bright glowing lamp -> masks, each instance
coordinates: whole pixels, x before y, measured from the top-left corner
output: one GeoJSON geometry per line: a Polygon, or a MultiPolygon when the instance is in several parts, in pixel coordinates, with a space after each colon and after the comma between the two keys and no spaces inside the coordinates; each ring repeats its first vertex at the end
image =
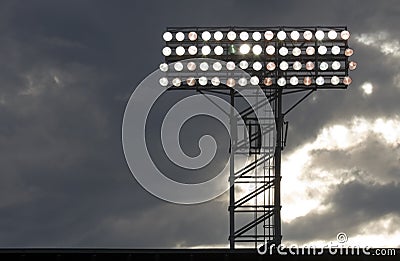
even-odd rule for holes
{"type": "Polygon", "coordinates": [[[184,67],[182,63],[180,62],[176,62],[174,65],[174,67],[175,71],[179,71],[178,72],[182,71],[184,67]]]}
{"type": "Polygon", "coordinates": [[[201,50],[203,56],[204,55],[209,55],[211,53],[211,49],[210,46],[206,45],[204,46],[203,46],[201,50]]]}
{"type": "Polygon", "coordinates": [[[185,54],[185,50],[184,47],[180,46],[178,46],[175,50],[176,54],[179,56],[181,56],[185,54]]]}
{"type": "Polygon", "coordinates": [[[209,68],[209,66],[207,62],[201,62],[199,66],[201,71],[207,71],[209,68]]]}
{"type": "Polygon", "coordinates": [[[224,50],[223,51],[223,47],[221,46],[216,46],[214,49],[214,53],[219,56],[220,55],[222,55],[224,50]]]}
{"type": "Polygon", "coordinates": [[[197,47],[195,46],[190,46],[188,49],[188,53],[191,55],[193,55],[197,54],[197,47]]]}
{"type": "Polygon", "coordinates": [[[277,80],[277,84],[281,87],[285,86],[286,84],[286,79],[283,77],[282,77],[277,80]]]}
{"type": "Polygon", "coordinates": [[[256,41],[260,41],[262,37],[261,33],[259,32],[253,32],[252,37],[253,40],[256,41]]]}
{"type": "Polygon", "coordinates": [[[248,54],[250,51],[250,46],[247,44],[242,44],[239,49],[239,52],[242,54],[248,54]]]}
{"type": "Polygon", "coordinates": [[[255,61],[257,62],[254,62],[252,66],[255,71],[260,71],[261,70],[263,66],[262,66],[261,62],[255,61]]]}
{"type": "Polygon", "coordinates": [[[284,31],[279,31],[277,34],[277,36],[278,40],[282,41],[286,39],[286,32],[284,31]]]}
{"type": "Polygon", "coordinates": [[[164,41],[168,42],[172,40],[173,36],[171,32],[165,32],[163,35],[163,37],[164,41]]]}
{"type": "Polygon", "coordinates": [[[247,41],[249,38],[249,34],[248,33],[244,31],[245,32],[241,32],[239,35],[239,38],[243,41],[247,41]]]}
{"type": "Polygon", "coordinates": [[[252,49],[253,54],[258,55],[260,55],[262,52],[262,47],[259,45],[254,45],[252,49]]]}
{"type": "Polygon", "coordinates": [[[241,62],[240,60],[239,67],[244,70],[248,68],[249,65],[247,61],[243,60],[241,62]]]}
{"type": "Polygon", "coordinates": [[[183,41],[185,38],[185,36],[183,32],[178,32],[175,36],[176,40],[179,41],[183,41]]]}
{"type": "Polygon", "coordinates": [[[223,39],[223,33],[220,31],[216,31],[214,34],[214,39],[217,41],[219,41],[223,39]]]}
{"type": "Polygon", "coordinates": [[[252,85],[258,85],[259,83],[259,78],[256,76],[252,76],[250,79],[251,86],[252,85]]]}
{"type": "Polygon", "coordinates": [[[168,79],[165,77],[163,77],[159,79],[159,84],[164,87],[166,87],[168,84],[168,79]]]}
{"type": "Polygon", "coordinates": [[[170,56],[172,52],[171,48],[169,47],[164,47],[162,50],[163,55],[166,56],[170,56]]]}
{"type": "Polygon", "coordinates": [[[207,31],[204,31],[202,34],[202,39],[205,41],[209,41],[211,38],[211,33],[207,31]]]}

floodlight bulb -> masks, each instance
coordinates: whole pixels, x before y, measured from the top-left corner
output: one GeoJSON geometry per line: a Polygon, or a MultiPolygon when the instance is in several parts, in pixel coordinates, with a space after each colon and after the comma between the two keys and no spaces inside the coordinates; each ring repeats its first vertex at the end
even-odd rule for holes
{"type": "Polygon", "coordinates": [[[195,46],[190,46],[188,49],[188,53],[191,55],[196,55],[197,53],[197,47],[195,46]]]}
{"type": "Polygon", "coordinates": [[[218,86],[220,83],[220,79],[217,77],[213,77],[211,80],[211,84],[214,86],[218,86]]]}
{"type": "Polygon", "coordinates": [[[304,78],[303,81],[304,85],[308,86],[311,85],[312,81],[311,77],[308,76],[304,78]]]}
{"type": "Polygon", "coordinates": [[[207,62],[201,62],[199,66],[201,71],[207,71],[209,68],[209,66],[207,62]]]}
{"type": "Polygon", "coordinates": [[[188,86],[194,86],[196,83],[196,81],[194,77],[188,77],[186,81],[188,86]]]}
{"type": "Polygon", "coordinates": [[[163,77],[159,79],[159,84],[164,87],[166,87],[168,84],[168,79],[165,77],[163,77]]]}
{"type": "Polygon", "coordinates": [[[215,62],[213,65],[213,69],[216,71],[220,71],[222,68],[222,64],[219,62],[215,62]]]}
{"type": "Polygon", "coordinates": [[[179,78],[175,78],[172,80],[172,84],[176,87],[179,87],[181,84],[181,80],[179,78]]]}
{"type": "Polygon", "coordinates": [[[170,56],[172,52],[171,48],[167,46],[168,47],[164,47],[162,51],[163,55],[166,56],[170,56]]]}
{"type": "Polygon", "coordinates": [[[301,70],[302,66],[301,62],[297,61],[296,60],[293,64],[293,69],[297,71],[300,70],[301,70]]]}
{"type": "Polygon", "coordinates": [[[205,76],[201,76],[198,80],[199,84],[202,86],[203,86],[207,85],[207,81],[208,82],[206,77],[205,76]]]}
{"type": "Polygon", "coordinates": [[[176,47],[175,51],[178,56],[181,56],[185,54],[185,50],[184,47],[180,46],[179,46],[177,47],[176,47]]]}
{"type": "Polygon", "coordinates": [[[185,37],[184,33],[183,32],[180,32],[176,33],[175,37],[177,41],[183,41],[185,37]]]}
{"type": "Polygon", "coordinates": [[[234,87],[236,83],[235,81],[236,80],[232,78],[228,78],[226,84],[227,86],[232,88],[233,87],[234,87]]]}
{"type": "Polygon", "coordinates": [[[168,64],[164,63],[161,63],[159,67],[160,71],[165,72],[167,72],[169,68],[168,64]]]}
{"type": "Polygon", "coordinates": [[[315,38],[320,41],[322,41],[324,39],[325,35],[325,33],[321,30],[317,30],[315,34],[315,38]]]}
{"type": "Polygon", "coordinates": [[[209,31],[206,31],[202,32],[202,39],[205,41],[209,41],[211,38],[211,33],[209,31]]]}
{"type": "Polygon", "coordinates": [[[357,66],[357,63],[353,61],[350,61],[349,64],[349,69],[351,70],[355,70],[357,66]]]}
{"type": "Polygon", "coordinates": [[[282,41],[286,39],[286,32],[284,31],[279,31],[277,34],[277,36],[278,40],[282,41]]]}
{"type": "Polygon", "coordinates": [[[310,56],[315,54],[315,48],[311,46],[310,46],[306,48],[306,54],[310,56]]]}
{"type": "Polygon", "coordinates": [[[292,31],[290,35],[291,39],[295,41],[297,41],[300,37],[300,33],[297,31],[292,31]]]}
{"type": "Polygon", "coordinates": [[[223,51],[223,47],[221,46],[216,46],[214,49],[214,53],[219,56],[220,55],[222,55],[224,50],[223,51]]]}
{"type": "Polygon", "coordinates": [[[197,40],[197,33],[195,32],[189,32],[188,37],[190,41],[194,41],[197,40]]]}
{"type": "Polygon", "coordinates": [[[334,55],[338,55],[340,52],[340,47],[335,45],[335,47],[334,45],[331,49],[331,53],[334,55]]]}
{"type": "Polygon", "coordinates": [[[301,49],[297,47],[296,47],[294,48],[293,48],[292,52],[293,56],[295,56],[296,57],[301,55],[301,49]]]}
{"type": "Polygon", "coordinates": [[[335,70],[339,70],[341,66],[341,63],[339,61],[336,61],[332,62],[332,69],[335,70]]]}
{"type": "Polygon", "coordinates": [[[350,85],[352,81],[352,80],[349,76],[345,76],[347,77],[344,77],[343,82],[345,85],[350,85]]]}
{"type": "Polygon", "coordinates": [[[216,31],[214,34],[214,39],[217,41],[219,41],[223,39],[223,33],[220,31],[216,31]]]}
{"type": "Polygon", "coordinates": [[[341,38],[344,40],[348,40],[350,37],[350,32],[346,30],[345,30],[341,32],[341,38]]]}
{"type": "Polygon", "coordinates": [[[206,45],[204,46],[203,46],[201,50],[203,56],[204,55],[209,55],[211,53],[211,49],[210,46],[206,45]]]}
{"type": "Polygon", "coordinates": [[[187,68],[189,71],[193,71],[196,70],[196,63],[192,62],[188,62],[187,67],[187,68]]]}
{"type": "Polygon", "coordinates": [[[314,63],[312,61],[308,61],[306,64],[306,69],[309,70],[309,71],[314,69],[314,63]]]}
{"type": "Polygon", "coordinates": [[[281,47],[279,50],[279,54],[282,56],[286,56],[288,53],[288,49],[285,47],[281,47]]]}
{"type": "Polygon", "coordinates": [[[247,61],[243,60],[241,62],[240,60],[239,67],[244,70],[248,68],[249,65],[247,61]]]}
{"type": "Polygon", "coordinates": [[[165,32],[163,35],[163,37],[164,41],[168,42],[172,40],[173,38],[173,36],[171,32],[165,32]]]}
{"type": "Polygon", "coordinates": [[[272,45],[268,45],[266,48],[266,53],[269,55],[273,55],[275,52],[275,47],[272,45]]]}
{"type": "Polygon", "coordinates": [[[235,69],[235,63],[232,61],[230,61],[226,63],[226,67],[228,71],[229,69],[231,71],[235,69]]]}
{"type": "Polygon", "coordinates": [[[255,85],[254,86],[259,84],[259,78],[256,76],[252,76],[250,79],[250,80],[251,85],[255,85]]]}
{"type": "Polygon", "coordinates": [[[184,67],[182,63],[180,62],[176,62],[174,65],[174,67],[175,71],[179,71],[178,72],[182,71],[184,67]]]}
{"type": "Polygon", "coordinates": [[[262,53],[262,49],[264,49],[259,45],[254,45],[252,49],[253,54],[258,55],[260,55],[262,53]]]}
{"type": "Polygon", "coordinates": [[[283,77],[282,77],[277,80],[277,84],[282,87],[286,85],[286,79],[283,77]]]}
{"type": "Polygon", "coordinates": [[[318,53],[321,55],[325,55],[327,52],[327,47],[325,46],[319,46],[318,49],[318,53]]]}
{"type": "Polygon", "coordinates": [[[349,48],[345,50],[345,56],[349,57],[353,55],[354,52],[353,49],[349,48]]]}
{"type": "Polygon", "coordinates": [[[246,32],[244,31],[240,33],[239,38],[243,41],[247,41],[249,37],[249,34],[246,32]]]}
{"type": "Polygon", "coordinates": [[[228,51],[229,54],[236,54],[237,51],[235,45],[234,46],[233,44],[229,46],[228,51]]]}
{"type": "Polygon", "coordinates": [[[261,62],[256,61],[256,62],[253,63],[252,68],[256,71],[260,71],[261,70],[263,66],[262,66],[261,62]]]}
{"type": "Polygon", "coordinates": [[[320,86],[325,84],[323,83],[325,82],[323,77],[321,76],[320,76],[316,78],[316,84],[320,86]]]}
{"type": "Polygon", "coordinates": [[[331,79],[331,84],[334,85],[338,85],[340,82],[340,78],[337,76],[333,76],[331,79]]]}
{"type": "Polygon", "coordinates": [[[272,78],[268,77],[264,78],[264,82],[263,80],[264,85],[269,86],[271,86],[273,83],[272,78]]]}
{"type": "Polygon", "coordinates": [[[337,32],[334,30],[330,30],[328,33],[328,38],[331,40],[335,40],[337,37],[337,32]]]}
{"type": "Polygon", "coordinates": [[[329,66],[327,62],[321,62],[320,65],[320,70],[325,71],[327,70],[329,66]]]}
{"type": "Polygon", "coordinates": [[[248,54],[250,50],[250,46],[247,44],[242,44],[239,49],[240,53],[243,54],[248,54]]]}
{"type": "Polygon", "coordinates": [[[271,71],[275,70],[276,66],[274,62],[268,62],[266,66],[267,70],[271,71]]]}
{"type": "Polygon", "coordinates": [[[298,85],[299,81],[297,77],[295,76],[294,76],[290,78],[290,84],[294,86],[298,85]]]}
{"type": "Polygon", "coordinates": [[[236,33],[233,31],[231,31],[227,33],[227,36],[228,40],[232,41],[236,39],[236,33]]]}
{"type": "Polygon", "coordinates": [[[264,38],[269,41],[270,40],[272,40],[274,36],[274,33],[271,31],[266,31],[264,34],[264,38]]]}
{"type": "Polygon", "coordinates": [[[238,80],[238,84],[243,87],[247,85],[247,79],[245,78],[241,78],[238,80]]]}
{"type": "Polygon", "coordinates": [[[313,36],[312,32],[308,30],[304,32],[303,35],[304,39],[307,40],[311,40],[313,36]]]}
{"type": "Polygon", "coordinates": [[[260,41],[262,37],[261,33],[259,32],[253,32],[252,37],[253,40],[256,41],[260,41]]]}
{"type": "Polygon", "coordinates": [[[285,71],[289,68],[289,64],[285,61],[282,61],[279,66],[280,70],[285,71]]]}

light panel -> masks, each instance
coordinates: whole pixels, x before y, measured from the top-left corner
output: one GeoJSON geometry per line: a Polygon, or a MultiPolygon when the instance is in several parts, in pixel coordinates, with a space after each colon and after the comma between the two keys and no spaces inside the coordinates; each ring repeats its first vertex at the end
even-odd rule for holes
{"type": "Polygon", "coordinates": [[[250,87],[255,84],[267,88],[301,88],[309,86],[315,88],[327,88],[331,87],[346,88],[351,82],[348,72],[357,69],[357,62],[347,60],[355,52],[347,45],[350,34],[346,27],[311,27],[227,28],[222,27],[218,28],[207,27],[209,28],[169,28],[161,35],[166,44],[162,49],[162,53],[165,58],[165,63],[160,64],[159,68],[167,77],[160,77],[160,85],[171,84],[176,87],[209,86],[224,88],[228,82],[230,86],[250,87]],[[220,60],[211,62],[184,62],[185,59],[206,58],[220,60]],[[238,69],[244,70],[251,75],[247,78],[235,76],[234,71],[238,69]],[[183,77],[178,74],[188,73],[183,77]],[[172,62],[174,66],[169,66],[172,62]]]}

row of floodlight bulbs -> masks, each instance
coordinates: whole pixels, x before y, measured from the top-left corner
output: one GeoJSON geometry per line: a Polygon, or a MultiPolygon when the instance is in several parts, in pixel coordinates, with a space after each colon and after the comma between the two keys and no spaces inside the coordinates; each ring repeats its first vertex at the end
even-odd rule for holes
{"type": "MultiPolygon", "coordinates": [[[[227,78],[225,84],[229,87],[235,87],[237,83],[238,86],[244,87],[249,85],[256,86],[260,84],[260,78],[256,76],[252,76],[251,78],[242,77],[236,80],[235,78],[227,78]]],[[[278,78],[276,82],[278,86],[283,87],[289,84],[292,86],[296,86],[302,82],[305,86],[310,86],[313,82],[313,78],[308,76],[301,79],[295,76],[290,77],[289,81],[284,77],[278,78]]],[[[182,80],[179,78],[173,78],[170,82],[167,77],[163,77],[159,79],[159,83],[161,86],[166,87],[170,84],[175,87],[180,87],[182,84],[182,80]]],[[[341,83],[341,80],[344,85],[351,85],[352,80],[349,76],[343,77],[342,81],[338,76],[332,76],[329,83],[335,86],[341,83]]],[[[197,78],[197,83],[201,86],[205,86],[209,84],[209,79],[204,76],[197,78]]],[[[315,84],[318,86],[322,86],[326,83],[326,79],[320,75],[319,77],[315,78],[315,84]]],[[[221,85],[221,81],[219,77],[214,77],[210,79],[211,85],[216,87],[221,85]]],[[[185,79],[188,86],[196,86],[196,77],[189,77],[185,79]]],[[[266,86],[270,86],[273,85],[273,78],[269,77],[264,78],[262,83],[266,86]]]]}
{"type": "MultiPolygon", "coordinates": [[[[335,40],[339,37],[343,40],[348,40],[350,36],[350,31],[344,30],[339,33],[335,30],[331,30],[327,32],[321,30],[317,30],[314,35],[310,30],[305,30],[302,35],[305,40],[311,40],[315,35],[315,39],[321,41],[327,38],[331,40],[335,40]]],[[[290,39],[295,41],[299,40],[301,36],[300,32],[295,30],[290,32],[286,32],[282,30],[276,33],[276,38],[281,41],[286,40],[289,34],[290,39]]],[[[223,40],[224,36],[224,32],[218,31],[214,32],[213,35],[209,31],[203,31],[200,36],[203,41],[207,41],[212,40],[212,35],[215,41],[219,41],[223,40]]],[[[179,32],[175,33],[175,39],[180,42],[185,40],[186,36],[190,41],[196,41],[198,38],[198,33],[193,31],[187,34],[187,37],[184,32],[179,32]]],[[[247,31],[243,31],[239,33],[239,39],[243,41],[249,41],[250,35],[247,31]]],[[[231,41],[237,40],[237,33],[234,31],[230,31],[226,34],[226,38],[231,41]]],[[[174,40],[174,35],[168,31],[163,34],[163,39],[167,42],[174,40]]],[[[253,32],[251,35],[252,40],[256,41],[260,41],[262,38],[262,32],[253,32]]],[[[264,40],[272,40],[275,36],[274,32],[270,31],[266,31],[264,34],[264,40]]]]}
{"type": "MultiPolygon", "coordinates": [[[[245,55],[251,52],[255,55],[260,55],[263,51],[263,47],[257,44],[251,47],[249,44],[242,44],[239,48],[239,53],[245,55]]],[[[209,45],[205,45],[201,47],[201,55],[210,55],[212,51],[211,47],[209,45]]],[[[224,54],[224,49],[222,46],[218,45],[214,47],[213,51],[215,55],[219,56],[224,54]]],[[[175,54],[178,56],[182,56],[186,54],[186,50],[183,46],[179,46],[175,48],[175,54]]],[[[268,45],[265,49],[265,53],[269,55],[274,55],[277,49],[272,45],[268,45]]],[[[193,45],[187,48],[187,53],[190,55],[196,55],[198,52],[198,48],[193,45]]],[[[278,52],[280,56],[285,56],[289,54],[289,49],[284,46],[279,48],[278,52]]],[[[299,47],[295,47],[291,50],[291,54],[296,57],[302,55],[302,51],[299,47]]],[[[317,48],[318,54],[323,55],[327,54],[328,50],[326,46],[322,45],[317,48]]],[[[341,51],[341,47],[334,45],[331,49],[331,54],[335,55],[339,55],[341,51]]],[[[163,56],[168,56],[172,55],[172,49],[167,46],[162,49],[163,56]]],[[[315,47],[309,46],[305,49],[305,53],[310,56],[315,54],[315,47]]],[[[231,45],[228,49],[228,54],[237,54],[236,45],[231,45]]],[[[353,55],[353,50],[349,48],[344,51],[345,56],[349,56],[353,55]]]]}
{"type": "MultiPolygon", "coordinates": [[[[210,64],[206,62],[202,62],[198,65],[194,62],[188,62],[186,65],[188,71],[194,71],[198,68],[202,71],[208,71],[210,68],[210,64]]],[[[263,69],[263,63],[257,61],[252,63],[251,68],[255,71],[259,71],[263,69]]],[[[177,62],[173,64],[174,71],[180,72],[184,70],[184,64],[181,62],[177,62]]],[[[279,63],[279,69],[283,71],[290,69],[290,65],[287,61],[283,61],[279,63]]],[[[303,68],[303,64],[299,61],[294,61],[291,65],[294,70],[298,71],[303,68]]],[[[224,66],[219,62],[214,62],[211,66],[214,71],[221,71],[224,66]]],[[[315,69],[315,63],[311,61],[307,61],[304,66],[306,70],[310,71],[315,69]]],[[[274,62],[268,62],[264,65],[268,71],[274,71],[277,66],[274,62]]],[[[243,60],[238,63],[240,69],[245,70],[249,68],[250,66],[249,62],[243,60]]],[[[229,71],[235,70],[236,64],[232,61],[230,61],[225,64],[226,69],[229,71]]],[[[319,68],[321,71],[325,71],[329,69],[329,64],[324,61],[319,63],[319,68]]],[[[339,61],[333,61],[331,64],[331,68],[334,70],[339,70],[342,66],[339,61]]],[[[159,69],[163,72],[167,72],[169,69],[169,65],[165,63],[161,63],[159,69]]],[[[350,61],[347,67],[351,70],[355,70],[357,66],[356,62],[350,61]]]]}

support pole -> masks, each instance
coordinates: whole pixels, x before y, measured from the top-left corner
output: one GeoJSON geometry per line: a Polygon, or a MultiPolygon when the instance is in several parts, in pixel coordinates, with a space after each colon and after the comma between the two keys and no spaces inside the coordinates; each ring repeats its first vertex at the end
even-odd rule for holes
{"type": "Polygon", "coordinates": [[[230,244],[230,249],[233,250],[235,249],[235,236],[234,238],[235,228],[234,216],[235,214],[234,208],[235,202],[235,188],[234,184],[235,180],[234,161],[234,155],[236,148],[236,121],[234,113],[234,108],[235,90],[231,89],[230,92],[230,102],[231,106],[230,113],[230,126],[231,138],[230,161],[230,175],[229,179],[230,185],[230,201],[229,205],[230,227],[230,234],[229,238],[230,244]]]}
{"type": "Polygon", "coordinates": [[[274,241],[275,245],[280,245],[282,236],[281,231],[281,204],[280,193],[281,171],[281,160],[282,144],[282,140],[283,118],[284,116],[282,112],[282,89],[279,88],[276,92],[275,108],[276,108],[275,112],[276,116],[276,128],[277,134],[274,164],[274,208],[274,241]]]}

